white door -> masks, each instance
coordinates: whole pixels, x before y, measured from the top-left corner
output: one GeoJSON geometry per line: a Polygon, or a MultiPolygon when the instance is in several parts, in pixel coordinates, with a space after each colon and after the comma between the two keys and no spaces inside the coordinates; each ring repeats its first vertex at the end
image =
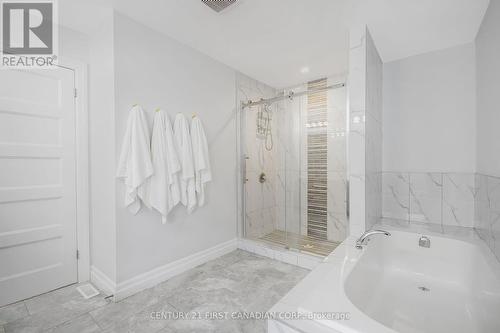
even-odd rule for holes
{"type": "Polygon", "coordinates": [[[60,68],[41,70],[0,70],[0,306],[46,292],[73,283],[77,281],[76,236],[76,188],[74,74],[72,70],[60,68]]]}

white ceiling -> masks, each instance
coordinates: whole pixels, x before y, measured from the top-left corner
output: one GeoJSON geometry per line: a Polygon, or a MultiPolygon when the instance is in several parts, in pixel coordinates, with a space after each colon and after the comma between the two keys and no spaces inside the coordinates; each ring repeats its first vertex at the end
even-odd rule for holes
{"type": "Polygon", "coordinates": [[[392,61],[406,57],[473,41],[490,0],[289,0],[238,0],[236,4],[218,14],[198,0],[65,0],[60,2],[61,23],[81,31],[94,26],[88,15],[82,15],[90,2],[99,6],[112,6],[115,10],[200,51],[252,77],[277,88],[288,87],[322,76],[346,73],[348,62],[348,28],[354,24],[367,23],[384,62],[392,61]],[[303,67],[308,67],[308,73],[302,73],[303,67]]]}

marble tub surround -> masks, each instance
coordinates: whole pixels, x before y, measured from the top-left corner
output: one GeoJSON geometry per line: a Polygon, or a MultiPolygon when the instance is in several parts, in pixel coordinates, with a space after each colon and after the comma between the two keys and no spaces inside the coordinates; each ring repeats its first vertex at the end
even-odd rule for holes
{"type": "Polygon", "coordinates": [[[166,319],[152,320],[151,313],[158,311],[171,312],[248,311],[266,311],[284,295],[307,274],[308,270],[243,251],[237,250],[193,269],[151,288],[116,303],[105,300],[102,295],[86,300],[76,291],[76,285],[70,286],[21,302],[0,308],[0,332],[59,332],[63,333],[126,332],[245,332],[266,332],[266,322],[257,320],[170,320],[166,319]]]}
{"type": "Polygon", "coordinates": [[[349,126],[348,140],[349,142],[348,148],[349,164],[349,209],[350,213],[349,222],[349,235],[360,235],[366,230],[365,221],[365,201],[366,191],[365,186],[366,172],[365,157],[366,137],[365,139],[366,84],[366,26],[358,26],[350,31],[349,42],[349,126]]]}
{"type": "Polygon", "coordinates": [[[475,203],[474,226],[478,233],[495,255],[500,262],[500,177],[496,177],[480,174],[476,174],[475,178],[475,182],[477,189],[477,193],[475,203]]]}
{"type": "Polygon", "coordinates": [[[383,87],[383,64],[375,44],[369,31],[367,29],[366,36],[366,106],[365,129],[365,164],[366,180],[365,187],[366,203],[365,220],[366,229],[370,229],[377,222],[382,210],[382,193],[381,189],[382,181],[381,175],[382,167],[382,143],[383,105],[382,89],[383,87]]]}
{"type": "Polygon", "coordinates": [[[469,174],[445,173],[443,176],[443,225],[456,225],[468,227],[473,226],[473,222],[469,222],[469,220],[474,218],[474,207],[475,197],[477,194],[477,187],[475,183],[475,175],[469,174]]]}
{"type": "Polygon", "coordinates": [[[382,172],[383,181],[382,190],[383,204],[382,223],[402,227],[415,226],[420,227],[424,230],[435,231],[444,233],[453,232],[456,228],[465,227],[470,229],[474,228],[498,259],[500,262],[500,177],[469,173],[418,173],[396,172],[382,172]]]}
{"type": "Polygon", "coordinates": [[[442,220],[443,202],[443,175],[438,173],[418,173],[409,175],[410,181],[409,185],[410,201],[410,221],[440,224],[444,221],[442,220]]]}
{"type": "Polygon", "coordinates": [[[477,242],[481,238],[473,227],[465,227],[449,225],[442,225],[417,222],[410,222],[407,220],[402,220],[382,218],[378,223],[374,225],[374,228],[381,229],[388,229],[415,233],[425,235],[433,235],[452,238],[455,239],[472,242],[477,242]]]}
{"type": "Polygon", "coordinates": [[[382,218],[401,220],[405,220],[411,223],[416,222],[448,226],[473,227],[474,215],[474,203],[476,192],[475,177],[473,173],[428,173],[382,172],[382,198],[383,203],[382,218]]]}
{"type": "Polygon", "coordinates": [[[382,217],[385,218],[399,219],[409,221],[410,213],[409,174],[405,173],[391,172],[384,172],[382,175],[382,200],[383,204],[382,217]]]}
{"type": "Polygon", "coordinates": [[[382,181],[381,177],[382,165],[382,62],[374,42],[366,26],[362,25],[350,30],[349,71],[349,153],[350,222],[349,220],[350,235],[360,235],[366,230],[371,228],[378,220],[382,213],[382,193],[381,189],[382,181]]]}

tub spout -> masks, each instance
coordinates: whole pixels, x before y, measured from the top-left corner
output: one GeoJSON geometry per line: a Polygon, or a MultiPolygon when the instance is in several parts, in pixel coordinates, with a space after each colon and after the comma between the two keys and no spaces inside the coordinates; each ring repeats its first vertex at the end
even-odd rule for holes
{"type": "Polygon", "coordinates": [[[381,234],[386,236],[390,236],[392,235],[388,232],[383,230],[368,230],[370,231],[366,231],[363,235],[360,236],[356,242],[356,248],[358,249],[362,249],[364,244],[365,246],[372,235],[381,234]]]}

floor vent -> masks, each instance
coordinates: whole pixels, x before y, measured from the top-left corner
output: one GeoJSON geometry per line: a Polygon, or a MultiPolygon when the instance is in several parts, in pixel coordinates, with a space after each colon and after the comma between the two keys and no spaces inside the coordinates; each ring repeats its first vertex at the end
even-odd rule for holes
{"type": "Polygon", "coordinates": [[[89,284],[85,284],[76,288],[81,295],[86,299],[92,298],[93,297],[99,295],[99,292],[93,285],[89,284]]]}
{"type": "Polygon", "coordinates": [[[219,13],[220,12],[223,10],[236,2],[236,0],[202,0],[203,3],[215,11],[219,13]]]}

